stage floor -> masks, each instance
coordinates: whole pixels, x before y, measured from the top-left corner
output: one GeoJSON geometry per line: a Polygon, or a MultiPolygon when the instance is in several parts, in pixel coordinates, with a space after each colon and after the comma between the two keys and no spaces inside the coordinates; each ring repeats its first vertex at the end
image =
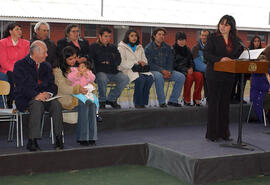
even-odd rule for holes
{"type": "MultiPolygon", "coordinates": [[[[136,110],[104,111],[102,115],[106,120],[99,125],[98,138],[96,146],[83,147],[76,143],[75,129],[77,125],[69,125],[65,124],[65,149],[60,151],[55,151],[49,137],[48,127],[45,131],[42,140],[38,141],[42,151],[40,152],[30,152],[26,149],[27,139],[26,132],[24,135],[24,147],[16,148],[15,141],[8,143],[6,137],[6,131],[0,138],[0,156],[3,167],[4,166],[14,160],[6,174],[22,174],[36,172],[49,172],[52,170],[50,164],[57,165],[57,170],[92,168],[109,165],[128,164],[136,164],[145,165],[160,169],[192,184],[203,184],[220,180],[228,180],[270,173],[270,134],[264,133],[270,131],[270,127],[264,127],[264,125],[259,123],[243,123],[242,136],[243,143],[248,143],[250,148],[254,149],[253,151],[219,146],[222,144],[230,143],[222,140],[215,142],[211,142],[205,139],[206,127],[205,121],[207,107],[199,108],[178,108],[158,109],[136,110]],[[48,166],[43,170],[39,167],[44,165],[48,166]],[[27,164],[27,169],[19,167],[27,164]],[[31,159],[34,157],[36,162],[31,159]],[[148,120],[156,120],[151,122],[148,120]]],[[[230,125],[231,137],[236,144],[238,134],[238,123],[235,122],[230,125]]],[[[238,106],[232,106],[231,111],[232,120],[237,120],[238,114],[238,106]]],[[[5,167],[0,171],[5,172],[5,167]]],[[[247,111],[249,107],[245,107],[247,111]]]]}
{"type": "MultiPolygon", "coordinates": [[[[239,155],[255,153],[270,152],[270,135],[265,133],[266,131],[270,131],[270,128],[265,127],[261,124],[257,123],[248,123],[250,124],[243,123],[243,135],[242,139],[244,143],[249,143],[250,147],[254,149],[254,151],[243,150],[231,148],[221,147],[220,144],[225,143],[229,143],[222,140],[218,142],[211,142],[205,139],[206,125],[190,125],[175,127],[165,127],[144,129],[128,130],[104,130],[99,132],[98,135],[97,147],[111,146],[116,145],[123,145],[141,143],[149,143],[161,146],[195,158],[201,158],[218,157],[230,155],[239,155]]],[[[28,152],[24,147],[16,148],[14,142],[9,142],[5,139],[1,138],[0,143],[1,148],[0,151],[0,155],[20,153],[23,152],[28,152]]],[[[76,141],[75,134],[67,134],[65,137],[65,149],[82,148],[76,141]]],[[[40,146],[43,151],[49,150],[53,150],[53,147],[50,143],[48,133],[44,135],[42,140],[38,141],[40,146]]],[[[234,123],[230,125],[231,135],[235,143],[237,141],[238,131],[238,123],[234,123]]],[[[24,146],[28,141],[24,138],[24,146]]]]}

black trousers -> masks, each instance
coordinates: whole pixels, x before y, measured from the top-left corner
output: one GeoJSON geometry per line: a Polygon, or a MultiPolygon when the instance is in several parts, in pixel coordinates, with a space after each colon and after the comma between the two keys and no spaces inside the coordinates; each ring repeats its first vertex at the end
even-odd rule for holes
{"type": "Polygon", "coordinates": [[[63,126],[62,107],[58,100],[54,99],[54,100],[48,102],[44,102],[36,100],[30,100],[28,109],[30,113],[29,119],[29,123],[28,127],[29,131],[28,130],[29,139],[40,138],[41,123],[43,114],[45,110],[48,111],[53,120],[53,121],[55,136],[59,136],[62,135],[63,126]]]}
{"type": "Polygon", "coordinates": [[[206,138],[213,140],[215,140],[221,138],[227,138],[230,136],[229,125],[229,116],[230,98],[233,86],[233,79],[228,79],[223,81],[219,81],[212,79],[207,79],[208,95],[208,116],[207,129],[206,138]]]}

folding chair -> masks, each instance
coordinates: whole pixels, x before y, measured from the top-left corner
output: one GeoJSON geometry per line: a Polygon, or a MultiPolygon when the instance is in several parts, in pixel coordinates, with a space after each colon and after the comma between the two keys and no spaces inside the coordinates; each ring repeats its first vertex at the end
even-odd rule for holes
{"type": "MultiPolygon", "coordinates": [[[[14,132],[14,123],[16,126],[16,147],[19,147],[19,115],[17,111],[12,109],[7,109],[6,98],[10,91],[10,85],[8,82],[0,80],[0,94],[3,101],[4,107],[4,109],[0,109],[0,121],[3,122],[10,122],[9,132],[8,137],[8,141],[12,141],[14,132]]],[[[21,125],[20,126],[21,128],[21,125]]]]}
{"type": "MultiPolygon", "coordinates": [[[[246,122],[248,123],[250,118],[250,116],[253,106],[253,101],[252,103],[251,101],[250,106],[248,113],[247,120],[246,122]]],[[[263,110],[263,120],[265,128],[267,125],[266,120],[266,116],[264,108],[263,110]]]]}

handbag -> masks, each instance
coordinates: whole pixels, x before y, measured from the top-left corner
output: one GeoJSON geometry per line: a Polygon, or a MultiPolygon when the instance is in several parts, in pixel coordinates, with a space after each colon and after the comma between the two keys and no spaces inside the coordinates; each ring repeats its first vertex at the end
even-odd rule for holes
{"type": "Polygon", "coordinates": [[[150,66],[149,65],[145,65],[143,66],[139,64],[134,64],[132,68],[132,71],[135,72],[149,72],[150,70],[150,66]]]}

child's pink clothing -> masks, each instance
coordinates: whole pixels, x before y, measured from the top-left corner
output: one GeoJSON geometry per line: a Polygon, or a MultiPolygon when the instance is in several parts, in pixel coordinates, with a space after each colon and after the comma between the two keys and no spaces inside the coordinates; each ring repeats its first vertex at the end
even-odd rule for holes
{"type": "Polygon", "coordinates": [[[78,72],[78,68],[76,67],[71,67],[71,71],[68,75],[67,78],[72,82],[72,86],[78,85],[78,84],[82,86],[83,87],[89,84],[89,83],[93,83],[95,79],[95,75],[90,71],[92,70],[88,70],[87,72],[87,76],[88,74],[87,78],[84,76],[77,77],[79,76],[77,76],[78,72]]]}

